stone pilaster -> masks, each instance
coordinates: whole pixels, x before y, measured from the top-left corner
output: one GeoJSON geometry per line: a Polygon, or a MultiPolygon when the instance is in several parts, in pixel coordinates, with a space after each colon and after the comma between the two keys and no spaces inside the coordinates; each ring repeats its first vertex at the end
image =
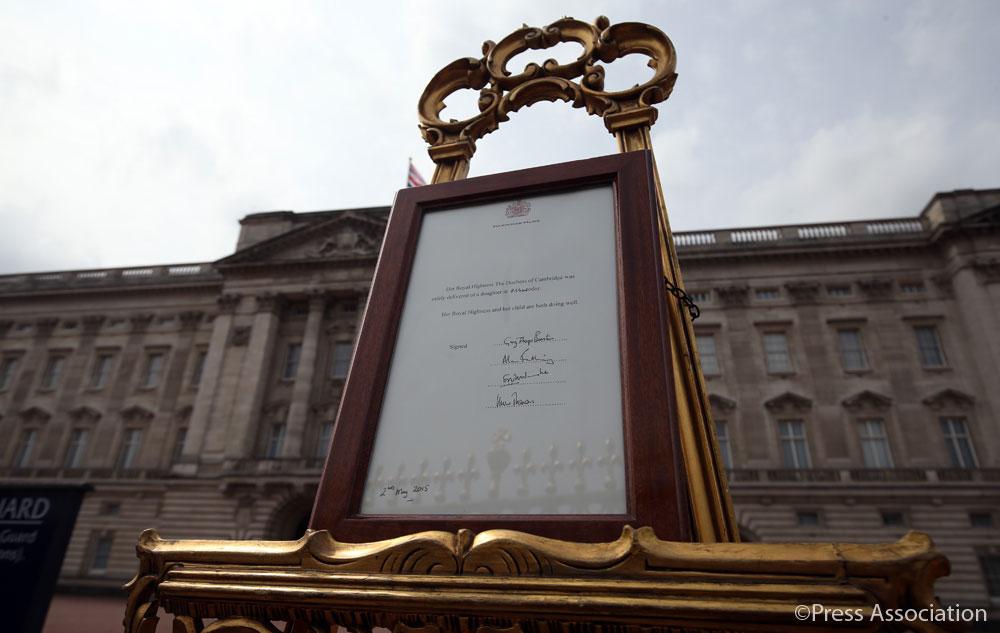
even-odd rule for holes
{"type": "Polygon", "coordinates": [[[171,424],[162,424],[151,430],[149,441],[160,444],[161,450],[157,459],[161,461],[158,467],[171,468],[172,447],[171,440],[174,433],[177,405],[183,387],[186,368],[189,363],[198,328],[205,314],[199,311],[185,311],[177,315],[180,326],[176,344],[171,353],[169,364],[162,377],[163,384],[158,405],[158,411],[175,413],[169,417],[171,424]]]}
{"type": "Polygon", "coordinates": [[[195,474],[198,460],[203,448],[206,431],[210,421],[214,403],[216,398],[222,368],[235,311],[240,301],[240,295],[226,294],[218,299],[219,311],[213,321],[213,329],[185,440],[180,463],[172,466],[173,471],[183,474],[195,474]]]}
{"type": "Polygon", "coordinates": [[[280,296],[269,293],[256,296],[256,310],[239,378],[238,397],[228,424],[227,437],[231,439],[226,443],[225,458],[230,459],[239,459],[251,456],[257,437],[257,428],[264,396],[266,391],[266,383],[271,365],[282,300],[280,296]]]}
{"type": "Polygon", "coordinates": [[[286,458],[297,458],[302,456],[302,445],[306,427],[313,381],[315,372],[321,328],[326,306],[326,298],[321,295],[310,297],[309,309],[299,361],[292,390],[291,401],[288,412],[286,432],[282,455],[286,458]]]}
{"type": "MultiPolygon", "coordinates": [[[[976,406],[977,411],[974,434],[978,431],[977,452],[981,466],[994,466],[1000,463],[1000,451],[994,448],[1000,444],[1000,426],[995,423],[1000,417],[1000,392],[995,388],[996,377],[1000,372],[1000,323],[997,318],[997,311],[1000,306],[1000,293],[991,293],[999,288],[982,274],[982,270],[974,266],[966,266],[959,269],[952,278],[956,306],[961,320],[960,328],[949,332],[951,341],[962,340],[967,346],[966,351],[972,361],[969,374],[978,382],[983,395],[982,402],[976,406]]],[[[948,340],[944,340],[945,354],[948,355],[948,340]]],[[[956,361],[949,359],[949,365],[954,365],[956,361]]]]}

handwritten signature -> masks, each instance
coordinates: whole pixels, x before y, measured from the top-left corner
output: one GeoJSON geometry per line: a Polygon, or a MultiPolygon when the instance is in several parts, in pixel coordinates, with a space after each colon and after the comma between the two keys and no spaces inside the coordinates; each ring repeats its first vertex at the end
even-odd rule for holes
{"type": "Polygon", "coordinates": [[[504,385],[516,385],[523,381],[528,379],[546,375],[549,375],[549,371],[543,368],[539,368],[535,373],[529,373],[528,371],[511,373],[504,374],[502,380],[504,385]]]}
{"type": "Polygon", "coordinates": [[[515,349],[522,346],[527,347],[535,343],[560,340],[548,333],[544,333],[540,330],[536,330],[532,336],[525,336],[505,337],[501,344],[506,347],[515,349]]]}
{"type": "Polygon", "coordinates": [[[556,361],[546,354],[540,354],[532,353],[529,355],[530,348],[525,348],[516,359],[512,358],[509,354],[504,354],[501,360],[501,364],[505,365],[514,364],[521,364],[534,362],[538,362],[551,365],[556,361]]]}
{"type": "Polygon", "coordinates": [[[502,394],[497,394],[496,398],[495,407],[498,408],[528,406],[535,404],[535,401],[530,399],[523,399],[519,398],[518,393],[514,391],[508,398],[504,398],[502,394]]]}

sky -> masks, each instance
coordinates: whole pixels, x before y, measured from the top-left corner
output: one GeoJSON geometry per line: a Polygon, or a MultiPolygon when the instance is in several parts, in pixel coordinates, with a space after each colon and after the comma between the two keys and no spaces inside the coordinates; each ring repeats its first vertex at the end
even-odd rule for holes
{"type": "MultiPolygon", "coordinates": [[[[936,191],[1000,187],[1000,51],[1000,3],[991,0],[942,2],[781,0],[632,2],[565,2],[506,0],[492,3],[247,1],[109,2],[28,0],[0,3],[0,274],[218,260],[234,250],[241,216],[269,209],[303,211],[386,205],[405,183],[408,156],[429,180],[433,167],[417,128],[416,101],[435,71],[458,57],[479,57],[483,40],[499,40],[524,23],[541,27],[567,14],[589,21],[604,13],[614,22],[644,21],[663,29],[678,49],[678,81],[652,132],[674,231],[916,215],[936,191]]],[[[615,145],[599,119],[561,103],[543,103],[521,111],[480,143],[470,169],[473,176],[614,153],[615,145]]],[[[606,67],[609,88],[622,88],[645,80],[653,71],[629,57],[606,67]]],[[[567,62],[580,50],[567,43],[549,51],[518,55],[509,68],[551,57],[567,62]]],[[[443,118],[463,118],[472,111],[475,94],[449,97],[443,118]]]]}

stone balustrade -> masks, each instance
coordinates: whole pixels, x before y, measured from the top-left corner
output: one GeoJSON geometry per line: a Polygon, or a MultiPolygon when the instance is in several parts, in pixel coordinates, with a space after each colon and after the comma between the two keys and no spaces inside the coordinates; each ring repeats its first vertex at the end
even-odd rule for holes
{"type": "Polygon", "coordinates": [[[928,231],[922,219],[914,218],[899,218],[882,220],[761,227],[742,229],[722,229],[710,231],[682,232],[674,233],[675,244],[679,250],[714,249],[728,246],[781,245],[807,242],[811,244],[825,240],[833,241],[899,237],[909,238],[928,231]]]}
{"type": "MultiPolygon", "coordinates": [[[[894,468],[880,469],[858,468],[836,469],[821,468],[811,469],[732,469],[728,471],[729,482],[735,485],[762,482],[787,483],[829,483],[844,484],[867,483],[909,483],[924,484],[928,482],[953,483],[1000,481],[1000,468],[958,469],[960,468],[894,468]]],[[[0,479],[66,479],[85,480],[126,479],[159,479],[171,476],[168,470],[154,469],[76,468],[41,467],[16,468],[0,468],[0,479]]],[[[250,458],[226,461],[223,465],[222,473],[231,476],[255,475],[308,474],[318,476],[325,464],[325,458],[311,457],[307,458],[250,458]]]]}
{"type": "Polygon", "coordinates": [[[263,458],[256,459],[244,459],[227,462],[225,470],[228,474],[243,475],[287,474],[300,473],[308,473],[317,475],[321,472],[325,462],[325,458],[277,458],[273,459],[263,458]]]}
{"type": "Polygon", "coordinates": [[[221,276],[211,263],[187,263],[155,266],[63,271],[40,273],[30,273],[7,275],[0,275],[0,294],[45,291],[64,288],[73,289],[99,288],[140,285],[185,284],[221,281],[221,276]]]}

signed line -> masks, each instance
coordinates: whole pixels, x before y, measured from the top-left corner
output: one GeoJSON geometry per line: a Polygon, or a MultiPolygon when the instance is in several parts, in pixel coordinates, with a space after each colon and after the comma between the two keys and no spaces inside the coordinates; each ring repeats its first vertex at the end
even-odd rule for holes
{"type": "Polygon", "coordinates": [[[509,361],[506,363],[501,362],[499,363],[492,363],[488,365],[491,367],[499,367],[507,365],[525,364],[532,363],[543,363],[547,364],[557,362],[567,362],[569,359],[559,359],[537,358],[536,359],[526,360],[509,361]]]}
{"type": "Polygon", "coordinates": [[[487,406],[483,408],[487,409],[515,409],[525,407],[543,407],[560,406],[564,406],[568,403],[562,402],[557,403],[539,403],[523,405],[511,406],[503,406],[499,407],[495,406],[487,406]]]}
{"type": "Polygon", "coordinates": [[[525,382],[515,382],[504,384],[492,384],[487,386],[493,388],[511,387],[515,387],[521,385],[533,385],[556,384],[564,384],[568,381],[564,380],[558,380],[554,381],[525,382]]]}

